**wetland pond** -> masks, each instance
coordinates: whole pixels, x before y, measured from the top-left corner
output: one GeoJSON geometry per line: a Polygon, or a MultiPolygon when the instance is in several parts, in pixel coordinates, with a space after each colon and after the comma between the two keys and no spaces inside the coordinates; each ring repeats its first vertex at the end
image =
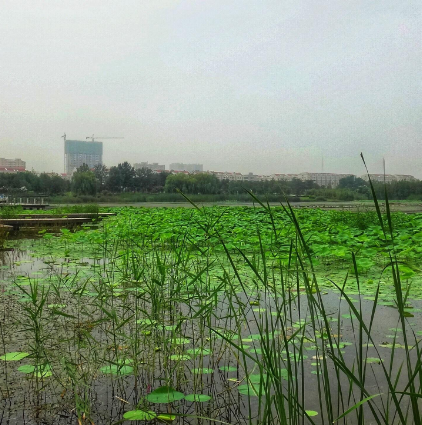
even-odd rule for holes
{"type": "Polygon", "coordinates": [[[422,336],[422,275],[419,267],[422,248],[422,215],[392,214],[390,227],[382,226],[376,214],[312,210],[294,211],[282,208],[215,207],[200,209],[115,209],[117,216],[105,220],[98,229],[53,234],[42,231],[38,239],[8,240],[11,251],[0,252],[0,424],[127,424],[131,423],[214,424],[420,424],[422,374],[420,360],[420,340],[422,336]]]}

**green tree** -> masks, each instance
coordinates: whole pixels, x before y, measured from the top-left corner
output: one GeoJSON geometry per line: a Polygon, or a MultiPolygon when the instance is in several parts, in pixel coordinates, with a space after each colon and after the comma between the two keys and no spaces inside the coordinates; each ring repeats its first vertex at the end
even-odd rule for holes
{"type": "Polygon", "coordinates": [[[135,169],[128,162],[119,163],[117,167],[120,175],[123,191],[132,190],[134,189],[135,185],[135,169]]]}
{"type": "Polygon", "coordinates": [[[46,173],[42,173],[39,177],[39,192],[41,193],[48,194],[50,189],[51,183],[51,176],[46,173]]]}
{"type": "Polygon", "coordinates": [[[137,190],[141,192],[147,192],[151,191],[151,190],[154,185],[154,174],[152,170],[147,168],[142,168],[135,171],[135,175],[134,182],[136,189],[137,190]]]}
{"type": "Polygon", "coordinates": [[[367,187],[368,185],[366,181],[362,179],[355,176],[350,176],[340,179],[339,183],[338,188],[343,189],[347,189],[356,191],[361,188],[363,187],[367,187]]]}
{"type": "Polygon", "coordinates": [[[85,163],[84,163],[79,167],[77,168],[76,172],[86,172],[90,171],[90,170],[89,166],[85,163]]]}
{"type": "Polygon", "coordinates": [[[104,188],[105,187],[108,176],[108,170],[106,166],[102,164],[98,164],[94,167],[93,172],[96,178],[98,191],[101,192],[104,188]]]}
{"type": "Polygon", "coordinates": [[[122,177],[120,171],[117,166],[112,166],[109,171],[108,180],[107,178],[106,186],[110,191],[114,192],[118,192],[118,193],[122,191],[122,177]]]}
{"type": "Polygon", "coordinates": [[[216,176],[205,173],[200,173],[191,175],[182,173],[178,174],[174,174],[167,177],[165,184],[165,191],[171,193],[179,190],[184,193],[195,194],[217,194],[220,190],[220,183],[216,176]]]}
{"type": "Polygon", "coordinates": [[[48,190],[48,194],[55,195],[63,194],[65,192],[69,189],[69,182],[64,179],[61,176],[57,175],[53,175],[55,176],[51,176],[50,185],[48,190]]]}
{"type": "Polygon", "coordinates": [[[171,174],[166,180],[165,187],[165,191],[169,193],[173,193],[178,191],[179,190],[183,192],[184,193],[190,193],[190,189],[191,185],[190,180],[190,176],[186,174],[181,173],[179,174],[171,174]]]}
{"type": "Polygon", "coordinates": [[[72,191],[77,194],[82,195],[95,195],[97,190],[97,184],[96,180],[95,175],[92,171],[78,171],[73,174],[72,179],[72,191]]]}

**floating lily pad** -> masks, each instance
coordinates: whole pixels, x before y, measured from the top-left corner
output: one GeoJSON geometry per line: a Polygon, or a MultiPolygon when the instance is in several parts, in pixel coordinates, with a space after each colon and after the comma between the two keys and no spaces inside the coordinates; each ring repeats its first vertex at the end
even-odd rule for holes
{"type": "Polygon", "coordinates": [[[4,355],[0,356],[0,360],[9,361],[18,361],[29,356],[29,353],[23,352],[10,352],[12,353],[7,353],[4,355]]]}
{"type": "Polygon", "coordinates": [[[405,348],[405,346],[401,344],[397,343],[393,344],[394,343],[383,343],[379,344],[381,346],[379,347],[390,348],[405,348]]]}
{"type": "Polygon", "coordinates": [[[135,410],[131,410],[133,411],[126,412],[123,416],[123,418],[129,420],[129,421],[142,420],[150,420],[154,419],[158,416],[155,412],[151,411],[135,410]]]}
{"type": "Polygon", "coordinates": [[[265,380],[267,376],[266,374],[261,375],[259,374],[252,374],[247,377],[248,381],[254,384],[258,384],[262,381],[260,380],[265,380]]]}
{"type": "Polygon", "coordinates": [[[175,390],[171,387],[167,386],[163,386],[149,393],[146,398],[149,402],[154,403],[169,403],[180,400],[184,398],[184,394],[175,390]]]}
{"type": "Polygon", "coordinates": [[[18,372],[19,371],[26,374],[30,374],[33,376],[31,377],[45,378],[51,376],[52,374],[50,365],[46,364],[47,365],[38,365],[40,366],[32,365],[23,365],[18,368],[18,372]]]}
{"type": "Polygon", "coordinates": [[[187,353],[196,356],[200,355],[203,356],[209,355],[213,352],[209,349],[203,348],[194,348],[186,350],[187,353]]]}
{"type": "Polygon", "coordinates": [[[158,419],[165,422],[171,422],[175,420],[176,419],[176,415],[168,414],[161,414],[157,416],[157,420],[158,419]]]}
{"type": "Polygon", "coordinates": [[[190,343],[190,340],[186,338],[174,338],[176,339],[172,339],[171,342],[175,343],[173,344],[181,345],[190,343]]]}
{"type": "Polygon", "coordinates": [[[126,365],[117,365],[111,364],[113,365],[108,365],[101,368],[100,369],[101,372],[105,374],[122,375],[129,375],[133,373],[133,367],[126,365]]]}
{"type": "Polygon", "coordinates": [[[65,308],[66,306],[66,304],[50,304],[47,307],[52,309],[57,308],[55,309],[65,308]]]}
{"type": "Polygon", "coordinates": [[[211,398],[210,396],[202,394],[190,394],[185,396],[185,400],[192,402],[205,402],[210,400],[211,398]]]}
{"type": "Polygon", "coordinates": [[[237,368],[232,366],[223,366],[218,368],[222,371],[229,372],[233,372],[237,371],[237,368]]]}
{"type": "Polygon", "coordinates": [[[377,358],[373,358],[370,357],[366,358],[366,363],[374,363],[381,364],[382,361],[383,363],[383,359],[377,358]]]}
{"type": "Polygon", "coordinates": [[[214,370],[210,368],[194,368],[193,370],[192,368],[192,373],[197,374],[210,374],[214,372],[214,370]]]}
{"type": "Polygon", "coordinates": [[[147,326],[151,326],[156,324],[157,323],[156,320],[154,320],[147,318],[142,318],[144,319],[139,319],[135,322],[138,324],[147,326]]]}
{"type": "Polygon", "coordinates": [[[189,355],[185,354],[175,354],[170,356],[170,360],[175,361],[184,361],[191,360],[191,357],[189,355]]]}
{"type": "Polygon", "coordinates": [[[165,325],[164,328],[165,330],[170,331],[174,330],[177,326],[176,324],[172,325],[165,325]]]}
{"type": "Polygon", "coordinates": [[[257,389],[256,386],[250,385],[241,385],[237,387],[237,388],[240,394],[245,395],[250,397],[253,396],[258,396],[258,391],[259,385],[257,389]]]}

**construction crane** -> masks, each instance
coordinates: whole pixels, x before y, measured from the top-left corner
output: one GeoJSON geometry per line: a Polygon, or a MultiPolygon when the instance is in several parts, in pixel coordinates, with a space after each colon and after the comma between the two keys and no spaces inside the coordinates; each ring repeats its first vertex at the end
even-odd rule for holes
{"type": "Polygon", "coordinates": [[[94,140],[97,139],[124,139],[124,137],[116,137],[100,136],[94,136],[94,134],[91,136],[86,137],[86,139],[91,139],[92,142],[96,141],[94,140]]]}
{"type": "Polygon", "coordinates": [[[60,137],[64,139],[64,172],[66,175],[66,134],[65,132],[63,136],[60,137]]]}

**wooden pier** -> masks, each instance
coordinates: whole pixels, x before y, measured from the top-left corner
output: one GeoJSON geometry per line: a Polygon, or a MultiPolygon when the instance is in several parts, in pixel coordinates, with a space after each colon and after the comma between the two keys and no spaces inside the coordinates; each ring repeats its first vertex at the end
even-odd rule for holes
{"type": "Polygon", "coordinates": [[[31,228],[72,228],[93,222],[116,214],[114,213],[87,213],[83,214],[68,214],[67,216],[51,215],[38,214],[30,215],[22,215],[12,218],[0,219],[0,226],[7,226],[16,231],[18,231],[24,228],[28,229],[31,228]]]}
{"type": "MultiPolygon", "coordinates": [[[[100,219],[109,217],[117,215],[115,213],[98,212],[100,213],[78,213],[56,214],[20,214],[13,218],[27,218],[31,219],[42,218],[83,218],[96,219],[100,218],[100,219]]],[[[0,221],[1,223],[1,218],[0,221]]]]}
{"type": "Polygon", "coordinates": [[[37,197],[31,196],[33,197],[8,197],[0,200],[0,208],[7,207],[20,207],[25,210],[44,210],[49,208],[48,201],[46,197],[37,197]]]}

